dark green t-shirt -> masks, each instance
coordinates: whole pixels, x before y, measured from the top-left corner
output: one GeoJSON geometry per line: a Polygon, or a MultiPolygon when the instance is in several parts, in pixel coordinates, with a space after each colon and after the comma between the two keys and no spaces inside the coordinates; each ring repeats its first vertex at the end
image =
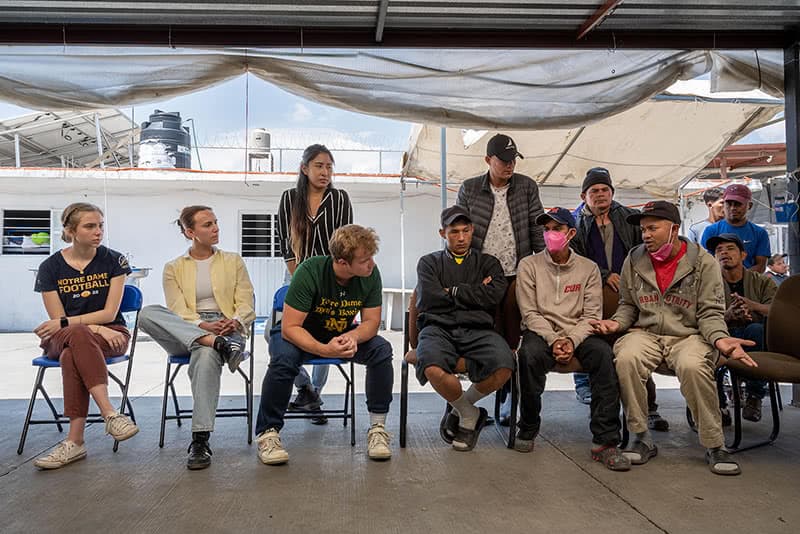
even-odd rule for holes
{"type": "Polygon", "coordinates": [[[303,326],[319,342],[328,343],[331,339],[352,328],[355,316],[364,308],[380,307],[382,303],[382,284],[379,271],[376,265],[369,277],[353,277],[346,286],[341,286],[336,280],[333,268],[333,259],[329,256],[317,256],[306,259],[299,265],[293,276],[284,302],[297,310],[308,313],[303,326]]]}

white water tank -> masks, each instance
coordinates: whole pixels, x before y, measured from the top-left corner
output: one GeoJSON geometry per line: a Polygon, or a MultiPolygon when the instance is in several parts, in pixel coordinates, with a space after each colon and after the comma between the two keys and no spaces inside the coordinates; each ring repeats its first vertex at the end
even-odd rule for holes
{"type": "Polygon", "coordinates": [[[256,128],[250,132],[249,139],[249,152],[256,154],[264,154],[270,152],[271,137],[267,130],[263,128],[256,128]]]}

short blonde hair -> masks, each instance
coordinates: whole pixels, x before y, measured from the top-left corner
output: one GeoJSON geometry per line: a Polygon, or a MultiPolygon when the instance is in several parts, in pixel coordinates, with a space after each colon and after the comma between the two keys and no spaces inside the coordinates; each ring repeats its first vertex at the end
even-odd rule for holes
{"type": "Polygon", "coordinates": [[[352,262],[359,248],[363,248],[370,256],[374,256],[378,251],[379,237],[373,228],[369,228],[354,224],[350,224],[339,228],[333,234],[329,242],[329,247],[330,253],[334,260],[343,259],[348,263],[352,262]]]}

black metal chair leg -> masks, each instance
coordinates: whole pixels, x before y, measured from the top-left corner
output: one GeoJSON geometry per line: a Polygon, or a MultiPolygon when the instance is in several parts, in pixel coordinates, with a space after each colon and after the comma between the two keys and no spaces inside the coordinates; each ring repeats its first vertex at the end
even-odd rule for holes
{"type": "Polygon", "coordinates": [[[44,373],[44,367],[40,367],[34,384],[30,401],[23,427],[17,451],[18,456],[22,454],[28,431],[36,398],[44,373]]]}
{"type": "Polygon", "coordinates": [[[626,415],[623,409],[621,416],[621,422],[622,438],[620,444],[620,448],[623,449],[627,448],[630,438],[630,433],[627,424],[626,415]]]}
{"type": "Polygon", "coordinates": [[[769,382],[769,389],[773,422],[773,427],[768,442],[770,444],[776,440],[780,431],[780,417],[779,408],[781,403],[780,396],[779,385],[774,382],[769,382]]]}
{"type": "Polygon", "coordinates": [[[356,426],[355,415],[356,409],[355,400],[354,365],[352,361],[350,363],[350,384],[351,424],[351,446],[355,446],[356,440],[355,431],[356,433],[356,426]]]}
{"type": "Polygon", "coordinates": [[[519,387],[519,373],[515,368],[511,378],[511,409],[509,417],[509,436],[507,446],[509,449],[513,449],[515,445],[518,405],[520,388],[519,387]]]}
{"type": "Polygon", "coordinates": [[[401,366],[401,381],[400,404],[400,418],[399,439],[401,448],[406,448],[407,432],[407,423],[408,399],[408,363],[403,359],[401,366]]]}
{"type": "Polygon", "coordinates": [[[54,404],[44,388],[42,383],[40,381],[38,388],[50,409],[56,423],[55,423],[59,431],[59,432],[63,432],[63,427],[59,420],[61,419],[62,415],[57,410],[54,404]]]}
{"type": "Polygon", "coordinates": [[[170,378],[169,387],[171,392],[175,410],[176,422],[178,427],[182,427],[182,422],[180,416],[180,410],[178,398],[176,392],[174,385],[174,381],[182,365],[178,364],[174,372],[170,378]]]}
{"type": "Polygon", "coordinates": [[[160,429],[159,447],[163,448],[164,443],[165,429],[167,406],[169,390],[170,366],[169,359],[167,362],[166,372],[163,395],[162,398],[162,405],[160,429]]]}
{"type": "Polygon", "coordinates": [[[733,420],[734,418],[734,441],[727,447],[732,450],[737,450],[741,442],[742,430],[740,380],[737,375],[732,371],[730,371],[734,406],[733,420]]]}

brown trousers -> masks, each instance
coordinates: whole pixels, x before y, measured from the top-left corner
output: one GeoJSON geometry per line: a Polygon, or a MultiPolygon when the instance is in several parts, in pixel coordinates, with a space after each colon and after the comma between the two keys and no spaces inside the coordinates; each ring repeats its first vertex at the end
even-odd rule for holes
{"type": "MultiPolygon", "coordinates": [[[[64,401],[64,416],[71,418],[87,416],[89,404],[89,390],[98,385],[108,383],[108,372],[104,357],[114,356],[108,343],[101,335],[92,333],[87,325],[71,325],[61,329],[40,345],[48,358],[61,361],[64,401]]],[[[130,334],[123,325],[110,325],[105,327],[124,333],[129,340],[130,334]]]]}

